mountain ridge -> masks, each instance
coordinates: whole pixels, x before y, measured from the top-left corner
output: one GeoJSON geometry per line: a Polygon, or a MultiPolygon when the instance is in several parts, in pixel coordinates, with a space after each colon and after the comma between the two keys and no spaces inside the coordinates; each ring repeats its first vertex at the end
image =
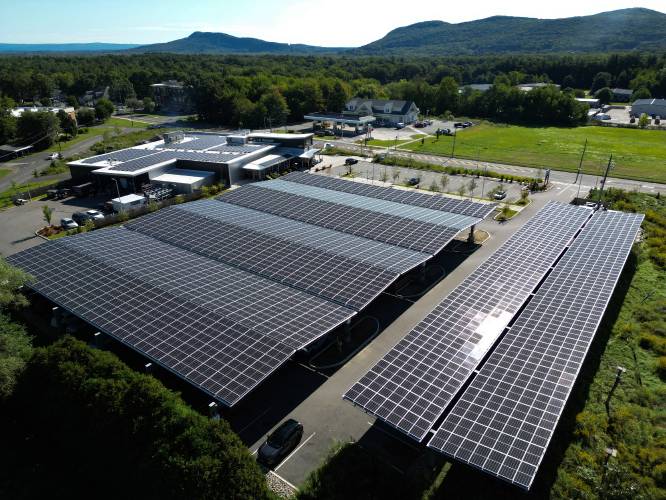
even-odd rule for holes
{"type": "Polygon", "coordinates": [[[224,33],[196,31],[184,38],[160,43],[143,45],[131,44],[82,43],[60,44],[0,44],[0,53],[112,52],[121,53],[243,54],[309,55],[334,54],[391,56],[396,55],[463,55],[581,53],[640,50],[666,50],[666,13],[638,7],[599,13],[591,15],[554,19],[544,19],[496,15],[487,18],[457,23],[435,20],[425,21],[395,28],[378,40],[357,48],[325,47],[310,45],[273,42],[251,37],[238,37],[224,33]]]}

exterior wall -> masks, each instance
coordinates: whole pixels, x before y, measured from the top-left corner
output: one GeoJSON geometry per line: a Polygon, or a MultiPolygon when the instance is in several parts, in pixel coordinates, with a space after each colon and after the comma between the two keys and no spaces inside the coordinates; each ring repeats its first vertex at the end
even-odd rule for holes
{"type": "Polygon", "coordinates": [[[638,105],[633,105],[631,109],[631,114],[635,116],[640,116],[644,113],[649,116],[655,116],[666,117],[666,106],[653,105],[649,104],[640,104],[638,105]]]}

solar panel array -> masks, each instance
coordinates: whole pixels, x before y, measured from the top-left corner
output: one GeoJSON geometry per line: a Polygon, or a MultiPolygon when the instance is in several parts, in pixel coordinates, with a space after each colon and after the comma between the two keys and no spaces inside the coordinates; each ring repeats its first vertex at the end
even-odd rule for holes
{"type": "Polygon", "coordinates": [[[485,218],[495,209],[496,203],[484,204],[468,200],[459,200],[443,196],[423,194],[413,190],[405,190],[373,185],[361,182],[354,182],[322,175],[313,175],[301,172],[293,172],[281,178],[282,180],[297,183],[310,185],[337,191],[390,201],[403,204],[444,211],[475,217],[485,218]]]}
{"type": "MultiPolygon", "coordinates": [[[[460,230],[440,223],[445,212],[431,213],[435,223],[350,206],[361,202],[344,197],[349,205],[322,201],[311,196],[294,195],[274,189],[249,185],[226,195],[222,201],[208,200],[173,206],[132,221],[124,227],[93,232],[53,241],[12,256],[10,261],[38,278],[32,287],[57,304],[138,351],[230,406],[239,400],[300,349],[345,322],[405,272],[426,261],[460,230]],[[277,196],[281,203],[273,204],[277,196]]],[[[238,156],[234,154],[165,150],[138,157],[113,154],[129,160],[111,169],[137,171],[157,163],[173,159],[238,156]]]]}
{"type": "Polygon", "coordinates": [[[349,206],[293,194],[249,184],[242,189],[232,191],[217,198],[222,201],[282,216],[323,227],[426,253],[436,254],[461,230],[448,228],[429,223],[349,206]]]}
{"type": "Polygon", "coordinates": [[[473,272],[346,393],[344,397],[384,421],[417,440],[422,440],[454,396],[460,389],[495,341],[590,215],[591,210],[550,202],[506,242],[487,260],[473,272]]]}
{"type": "Polygon", "coordinates": [[[240,145],[232,144],[224,144],[210,149],[207,151],[214,151],[226,153],[246,154],[251,153],[269,146],[264,144],[265,145],[244,144],[240,145]]]}
{"type": "Polygon", "coordinates": [[[477,222],[478,218],[453,213],[406,205],[398,203],[346,193],[298,183],[286,182],[278,179],[257,184],[258,186],[307,197],[323,201],[331,202],[380,213],[448,227],[462,229],[470,226],[477,222]]]}
{"type": "Polygon", "coordinates": [[[135,159],[155,154],[159,151],[148,149],[126,149],[105,154],[94,156],[81,161],[85,164],[94,164],[102,161],[113,160],[124,162],[135,159]]]}
{"type": "Polygon", "coordinates": [[[613,212],[598,212],[590,221],[520,315],[444,420],[429,446],[442,452],[526,489],[531,486],[597,329],[612,295],[642,220],[642,215],[613,212]]]}
{"type": "Polygon", "coordinates": [[[296,349],[307,345],[351,317],[354,313],[347,308],[333,305],[329,302],[234,267],[186,251],[137,232],[120,229],[94,232],[85,237],[67,239],[63,244],[86,254],[138,279],[164,290],[170,290],[187,300],[221,314],[242,325],[274,338],[296,349]]]}
{"type": "Polygon", "coordinates": [[[267,234],[288,240],[326,252],[351,258],[372,265],[400,273],[406,272],[429,259],[431,255],[351,235],[301,222],[214,200],[200,200],[192,203],[180,205],[178,208],[267,234]]]}
{"type": "Polygon", "coordinates": [[[196,135],[194,139],[186,141],[182,141],[166,144],[159,146],[161,149],[174,150],[184,150],[201,151],[226,144],[226,137],[220,136],[196,135]]]}
{"type": "Polygon", "coordinates": [[[236,402],[267,376],[289,359],[293,352],[292,348],[254,330],[235,323],[226,317],[145,282],[59,242],[55,242],[34,247],[9,258],[9,262],[22,268],[38,278],[33,286],[37,291],[96,327],[137,350],[217,398],[231,405],[236,402]]]}
{"type": "Polygon", "coordinates": [[[179,157],[172,152],[168,151],[161,151],[154,154],[129,160],[117,165],[113,166],[108,169],[109,171],[130,172],[136,172],[154,165],[176,159],[179,157]]]}
{"type": "Polygon", "coordinates": [[[399,277],[399,273],[348,257],[338,255],[254,230],[176,207],[170,207],[157,213],[148,215],[129,223],[127,227],[196,253],[224,262],[306,291],[357,310],[364,307],[399,277]]]}

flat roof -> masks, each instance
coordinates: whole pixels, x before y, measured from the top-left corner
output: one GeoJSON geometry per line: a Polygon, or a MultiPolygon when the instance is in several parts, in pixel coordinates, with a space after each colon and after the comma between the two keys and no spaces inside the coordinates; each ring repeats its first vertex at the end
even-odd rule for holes
{"type": "Polygon", "coordinates": [[[371,115],[366,115],[364,116],[360,115],[336,113],[310,113],[304,116],[304,120],[317,121],[331,121],[337,123],[346,123],[361,124],[370,123],[376,121],[375,117],[371,115]]]}
{"type": "Polygon", "coordinates": [[[112,202],[116,202],[124,204],[127,203],[131,203],[135,201],[143,200],[146,198],[142,195],[134,194],[129,194],[127,195],[121,196],[120,198],[116,197],[111,200],[112,202]]]}
{"type": "MultiPolygon", "coordinates": [[[[205,163],[226,164],[240,160],[247,161],[275,149],[276,145],[270,144],[239,144],[237,140],[228,143],[228,137],[223,134],[190,132],[185,134],[181,140],[171,142],[167,142],[163,139],[139,146],[124,149],[76,161],[70,162],[70,166],[86,167],[91,169],[95,174],[133,177],[170,164],[175,164],[181,161],[187,161],[205,163]]],[[[262,136],[275,137],[282,139],[303,139],[313,134],[262,134],[262,136]]]]}
{"type": "Polygon", "coordinates": [[[183,169],[172,169],[150,180],[154,181],[177,184],[185,184],[190,185],[215,175],[214,172],[183,169]]]}

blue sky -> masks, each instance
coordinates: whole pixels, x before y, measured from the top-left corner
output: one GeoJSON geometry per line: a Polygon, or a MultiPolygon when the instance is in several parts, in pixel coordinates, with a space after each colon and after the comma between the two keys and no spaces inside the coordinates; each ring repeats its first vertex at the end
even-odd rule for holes
{"type": "Polygon", "coordinates": [[[540,2],[536,0],[478,0],[466,3],[452,0],[418,0],[412,3],[401,0],[276,0],[151,0],[0,0],[0,43],[19,43],[116,42],[123,43],[153,43],[185,37],[194,31],[217,31],[239,36],[250,36],[272,41],[330,46],[358,46],[380,38],[393,28],[421,21],[437,19],[449,22],[462,22],[497,15],[508,15],[553,18],[592,14],[600,11],[639,6],[666,12],[665,0],[646,0],[639,2],[624,0],[607,0],[603,3],[562,0],[555,2],[540,2]]]}

